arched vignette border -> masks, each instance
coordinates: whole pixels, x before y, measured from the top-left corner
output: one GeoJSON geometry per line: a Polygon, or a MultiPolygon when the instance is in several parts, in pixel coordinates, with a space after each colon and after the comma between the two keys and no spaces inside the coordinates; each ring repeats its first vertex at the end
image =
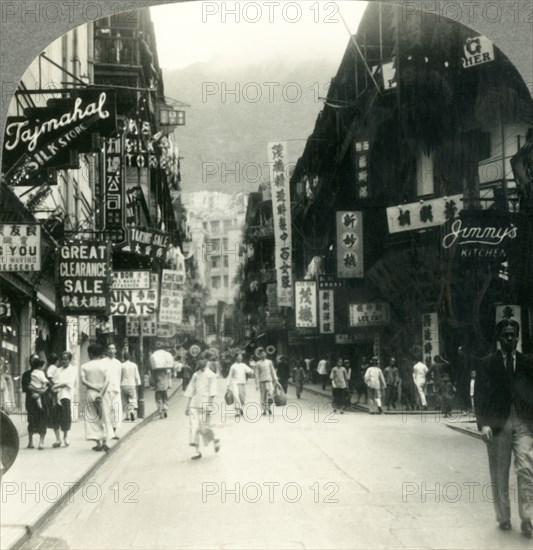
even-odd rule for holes
{"type": "MultiPolygon", "coordinates": [[[[124,12],[135,7],[143,7],[200,0],[41,0],[1,0],[0,41],[0,135],[3,139],[8,108],[14,91],[26,69],[44,48],[69,30],[89,22],[88,14],[99,6],[98,15],[103,17],[117,12],[117,6],[124,6],[124,12]],[[61,19],[53,24],[45,24],[28,19],[24,24],[20,15],[23,5],[26,14],[40,9],[49,2],[61,6],[61,19]],[[18,10],[20,21],[20,25],[15,24],[17,19],[10,10],[18,10]]],[[[388,3],[404,6],[406,13],[421,17],[423,12],[445,14],[449,14],[451,19],[466,26],[486,36],[500,48],[514,65],[522,77],[533,98],[533,0],[492,0],[488,3],[484,0],[387,0],[388,3]],[[483,6],[493,5],[498,14],[501,13],[501,19],[490,21],[493,16],[483,18],[483,6]]],[[[243,4],[249,0],[240,0],[243,4]]]]}

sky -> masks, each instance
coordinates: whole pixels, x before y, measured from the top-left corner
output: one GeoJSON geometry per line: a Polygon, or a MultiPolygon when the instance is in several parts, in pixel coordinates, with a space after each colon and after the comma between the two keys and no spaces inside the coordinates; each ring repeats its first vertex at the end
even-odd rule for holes
{"type": "Polygon", "coordinates": [[[334,2],[309,0],[300,2],[281,0],[263,2],[249,1],[232,2],[218,1],[196,1],[159,6],[150,8],[155,28],[160,66],[164,69],[180,69],[197,62],[218,60],[222,63],[238,62],[244,66],[288,54],[296,62],[312,59],[327,59],[340,60],[345,50],[349,37],[344,21],[354,35],[367,3],[359,0],[334,2]]]}

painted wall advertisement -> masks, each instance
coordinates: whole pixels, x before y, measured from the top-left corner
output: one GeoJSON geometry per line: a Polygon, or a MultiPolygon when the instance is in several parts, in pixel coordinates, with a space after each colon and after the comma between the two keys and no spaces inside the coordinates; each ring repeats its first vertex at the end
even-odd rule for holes
{"type": "Polygon", "coordinates": [[[41,267],[41,228],[39,224],[12,224],[4,223],[0,225],[0,271],[40,271],[41,267]]]}
{"type": "Polygon", "coordinates": [[[60,306],[64,314],[73,315],[108,315],[110,305],[111,275],[111,249],[109,243],[103,243],[99,241],[79,241],[64,244],[60,247],[57,266],[58,280],[58,294],[60,306]]]}
{"type": "Polygon", "coordinates": [[[388,303],[380,302],[368,303],[350,304],[349,309],[350,327],[362,327],[386,325],[390,322],[390,309],[388,303]]]}
{"type": "Polygon", "coordinates": [[[337,225],[337,276],[340,278],[362,278],[364,275],[363,252],[363,217],[362,212],[356,211],[341,211],[336,213],[337,225]]]}
{"type": "Polygon", "coordinates": [[[295,324],[296,328],[313,328],[317,327],[317,295],[316,282],[312,281],[295,281],[295,308],[296,322],[295,324]]]}
{"type": "Polygon", "coordinates": [[[140,316],[153,315],[157,312],[159,291],[159,276],[154,273],[150,273],[150,289],[127,289],[113,288],[111,292],[111,315],[116,316],[140,316]]]}
{"type": "Polygon", "coordinates": [[[334,306],[334,290],[319,290],[319,299],[320,321],[319,328],[321,334],[335,334],[334,306]]]}
{"type": "Polygon", "coordinates": [[[428,367],[433,363],[433,359],[435,356],[440,354],[439,329],[438,322],[438,314],[436,313],[427,313],[422,315],[422,341],[423,361],[428,367]]]}
{"type": "Polygon", "coordinates": [[[183,276],[181,272],[177,270],[162,269],[161,294],[159,312],[159,322],[172,324],[181,325],[183,320],[183,276]]]}
{"type": "Polygon", "coordinates": [[[291,244],[292,240],[291,227],[290,194],[289,179],[286,168],[286,158],[287,144],[284,142],[268,143],[268,159],[270,167],[271,185],[271,192],[274,224],[275,246],[275,261],[277,276],[278,306],[283,307],[293,307],[292,262],[292,251],[291,244]]]}

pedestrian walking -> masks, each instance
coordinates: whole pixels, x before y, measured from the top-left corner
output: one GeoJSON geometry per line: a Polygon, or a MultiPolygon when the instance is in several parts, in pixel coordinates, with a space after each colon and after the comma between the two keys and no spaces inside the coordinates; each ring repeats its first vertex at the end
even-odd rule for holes
{"type": "Polygon", "coordinates": [[[54,378],[55,382],[52,388],[57,394],[57,399],[59,406],[59,426],[63,434],[63,446],[69,447],[68,434],[71,429],[72,419],[71,410],[71,406],[74,390],[75,392],[77,374],[75,368],[72,363],[72,353],[68,351],[64,351],[61,355],[59,363],[59,367],[54,378]]]}
{"type": "Polygon", "coordinates": [[[363,357],[360,365],[355,368],[354,373],[354,386],[357,393],[357,397],[356,404],[358,404],[363,396],[365,397],[365,404],[369,403],[368,402],[368,389],[366,384],[364,380],[364,375],[368,367],[366,357],[363,357]]]}
{"type": "Polygon", "coordinates": [[[246,389],[247,375],[253,375],[253,370],[248,365],[243,362],[243,353],[238,353],[236,357],[236,361],[232,364],[229,370],[227,380],[227,388],[231,390],[234,396],[236,416],[243,415],[243,408],[246,402],[246,389]]]}
{"type": "Polygon", "coordinates": [[[331,371],[330,377],[332,385],[333,401],[333,411],[335,412],[339,411],[341,415],[344,414],[344,396],[348,383],[347,372],[343,365],[343,361],[342,358],[338,358],[336,364],[331,371]]]}
{"type": "Polygon", "coordinates": [[[109,344],[107,347],[107,355],[110,367],[109,374],[110,379],[108,388],[105,397],[104,406],[108,408],[109,412],[109,417],[113,431],[113,435],[112,439],[119,440],[118,432],[121,425],[123,412],[122,412],[121,385],[122,364],[117,357],[117,352],[115,344],[109,344]]]}
{"type": "Polygon", "coordinates": [[[524,355],[516,350],[519,336],[519,325],[515,320],[505,319],[496,324],[496,336],[501,348],[478,361],[475,389],[475,401],[477,424],[487,448],[493,500],[497,519],[500,529],[506,531],[511,529],[511,512],[509,494],[509,475],[512,455],[514,455],[514,467],[517,477],[518,510],[521,522],[521,532],[526,538],[532,539],[533,471],[533,355],[524,355]]]}
{"type": "Polygon", "coordinates": [[[57,392],[52,389],[57,380],[57,377],[60,369],[58,366],[59,358],[57,354],[52,353],[47,356],[48,365],[44,369],[48,383],[49,392],[48,390],[47,394],[49,401],[48,427],[52,429],[54,432],[56,439],[52,446],[54,448],[59,448],[61,445],[60,430],[60,422],[62,411],[61,405],[58,399],[57,392]]]}
{"type": "Polygon", "coordinates": [[[5,358],[0,358],[0,409],[8,414],[12,411],[15,406],[14,388],[13,379],[9,371],[9,364],[5,358]]]}
{"type": "Polygon", "coordinates": [[[202,359],[197,363],[197,370],[193,375],[184,395],[188,398],[185,413],[189,417],[190,431],[190,445],[194,447],[196,451],[191,459],[200,459],[202,455],[199,449],[201,436],[204,446],[207,446],[212,440],[215,452],[218,452],[220,448],[220,441],[215,435],[211,425],[212,405],[214,398],[217,394],[217,377],[215,373],[211,371],[206,360],[202,359]]]}
{"type": "Polygon", "coordinates": [[[391,407],[396,410],[397,392],[400,379],[399,376],[399,370],[396,364],[396,359],[392,357],[388,366],[384,370],[384,377],[386,385],[385,394],[385,401],[384,403],[389,411],[391,407]]]}
{"type": "MultiPolygon", "coordinates": [[[[421,361],[417,361],[413,366],[413,378],[417,392],[419,405],[422,410],[428,410],[426,396],[425,391],[427,380],[428,368],[425,363],[421,361]]],[[[418,355],[418,351],[413,351],[413,357],[416,357],[418,355]]]]}
{"type": "Polygon", "coordinates": [[[304,360],[302,359],[298,359],[296,365],[296,366],[293,372],[292,378],[295,385],[297,399],[300,399],[303,389],[304,384],[307,378],[307,372],[304,360]]]}
{"type": "Polygon", "coordinates": [[[168,418],[168,390],[171,384],[171,376],[174,360],[173,356],[168,350],[168,344],[153,352],[149,359],[152,370],[152,375],[155,387],[155,399],[160,419],[168,418]]]}
{"type": "Polygon", "coordinates": [[[215,353],[213,352],[207,352],[206,356],[208,361],[208,366],[217,377],[221,377],[222,376],[221,365],[215,353]]]}
{"type": "Polygon", "coordinates": [[[401,363],[399,371],[400,381],[399,389],[401,392],[401,402],[405,410],[414,410],[416,402],[416,396],[417,392],[414,381],[410,359],[404,358],[401,363]]]}
{"type": "Polygon", "coordinates": [[[137,387],[141,385],[141,380],[137,364],[130,360],[130,355],[128,351],[123,351],[123,362],[121,368],[121,381],[120,385],[123,407],[123,420],[135,422],[138,408],[137,391],[137,387]]]}
{"type": "Polygon", "coordinates": [[[369,414],[381,414],[383,413],[381,400],[383,391],[386,385],[382,372],[378,365],[378,361],[377,357],[372,357],[370,366],[366,371],[364,378],[366,384],[368,388],[368,398],[369,414]]]}
{"type": "Polygon", "coordinates": [[[259,360],[255,363],[255,374],[256,388],[260,393],[260,399],[263,412],[263,415],[272,414],[271,407],[273,400],[273,384],[279,384],[278,378],[271,360],[267,358],[267,354],[264,348],[260,348],[257,352],[259,356],[259,360]]]}
{"type": "Polygon", "coordinates": [[[450,417],[453,409],[453,405],[455,397],[455,389],[453,385],[450,380],[444,381],[443,379],[441,392],[442,398],[442,409],[443,417],[446,418],[450,417]]]}
{"type": "Polygon", "coordinates": [[[187,360],[185,360],[181,371],[182,375],[182,388],[184,392],[187,388],[192,376],[192,369],[190,365],[187,360]]]}
{"type": "Polygon", "coordinates": [[[316,371],[319,377],[319,380],[322,384],[322,389],[325,390],[326,388],[328,376],[328,363],[326,359],[321,359],[318,364],[317,367],[316,371]]]}
{"type": "Polygon", "coordinates": [[[288,388],[288,383],[290,376],[290,367],[289,362],[286,356],[280,355],[277,360],[277,370],[276,368],[278,378],[281,385],[286,395],[287,394],[288,388]]]}
{"type": "Polygon", "coordinates": [[[92,449],[95,451],[109,451],[107,444],[108,437],[113,433],[113,429],[110,417],[110,410],[106,403],[105,397],[111,378],[109,358],[104,355],[104,350],[99,344],[93,343],[88,346],[88,352],[90,361],[81,366],[81,383],[87,388],[84,415],[85,432],[87,440],[96,442],[96,444],[92,449]]]}
{"type": "Polygon", "coordinates": [[[353,376],[350,360],[344,358],[343,363],[343,367],[345,368],[347,375],[347,386],[343,394],[344,406],[344,410],[348,410],[351,405],[351,400],[355,376],[353,376]]]}
{"type": "Polygon", "coordinates": [[[476,376],[476,372],[475,370],[471,372],[470,391],[470,400],[471,412],[474,413],[475,409],[475,386],[476,376]]]}

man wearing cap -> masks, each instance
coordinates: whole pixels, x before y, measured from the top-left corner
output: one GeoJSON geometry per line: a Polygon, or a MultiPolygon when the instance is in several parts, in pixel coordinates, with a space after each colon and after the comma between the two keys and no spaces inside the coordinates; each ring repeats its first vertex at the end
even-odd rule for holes
{"type": "Polygon", "coordinates": [[[500,529],[507,531],[511,529],[511,515],[509,493],[509,474],[512,456],[514,453],[514,468],[517,474],[518,504],[522,535],[532,539],[533,473],[533,355],[526,356],[516,351],[519,334],[519,325],[515,320],[505,319],[496,324],[496,334],[501,349],[478,360],[474,402],[478,428],[487,446],[493,501],[500,529]]]}
{"type": "Polygon", "coordinates": [[[377,357],[372,357],[370,367],[365,371],[364,380],[368,388],[368,398],[369,414],[381,414],[383,413],[381,400],[382,392],[386,385],[384,377],[382,372],[378,365],[378,361],[377,357]]]}
{"type": "Polygon", "coordinates": [[[260,360],[255,363],[255,374],[256,388],[260,393],[260,397],[263,415],[272,414],[271,407],[272,399],[273,383],[279,385],[279,382],[272,361],[267,358],[267,354],[264,348],[259,348],[257,351],[260,360]]]}

